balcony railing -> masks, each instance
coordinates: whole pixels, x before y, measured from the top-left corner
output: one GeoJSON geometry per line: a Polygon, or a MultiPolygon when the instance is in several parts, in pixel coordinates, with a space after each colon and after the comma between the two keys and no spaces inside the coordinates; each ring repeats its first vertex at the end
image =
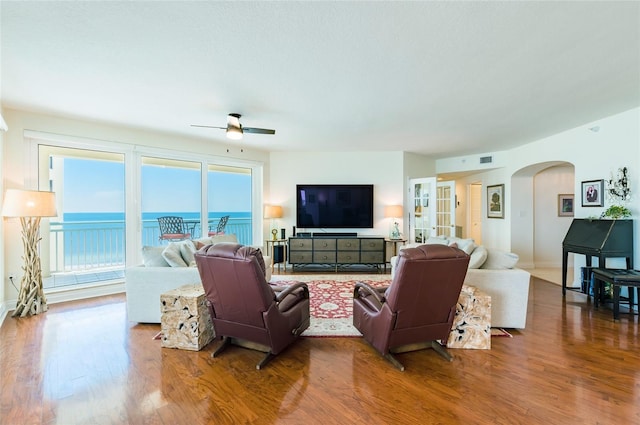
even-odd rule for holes
{"type": "MultiPolygon", "coordinates": [[[[83,221],[73,222],[50,222],[50,252],[49,273],[60,273],[123,269],[125,265],[125,228],[124,221],[83,221]]],[[[250,218],[242,218],[238,219],[230,218],[224,233],[235,234],[239,242],[243,244],[252,244],[252,227],[250,218]]],[[[142,246],[158,246],[163,244],[159,239],[160,231],[157,220],[144,220],[142,231],[142,246]]],[[[194,222],[191,229],[193,239],[200,238],[202,233],[199,224],[194,222]]]]}

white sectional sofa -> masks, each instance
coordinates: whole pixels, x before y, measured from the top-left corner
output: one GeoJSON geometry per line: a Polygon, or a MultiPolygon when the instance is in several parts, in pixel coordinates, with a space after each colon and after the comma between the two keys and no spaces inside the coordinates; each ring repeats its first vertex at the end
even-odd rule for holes
{"type": "MultiPolygon", "coordinates": [[[[455,243],[471,257],[464,285],[473,286],[491,296],[491,327],[524,329],[526,324],[530,277],[529,272],[515,267],[519,257],[512,253],[507,253],[496,250],[488,250],[482,246],[478,246],[471,239],[449,238],[442,238],[438,237],[428,239],[425,243],[451,244],[455,243]]],[[[391,257],[391,272],[393,277],[397,257],[391,257]]],[[[398,248],[414,247],[420,244],[408,244],[398,248]]]]}
{"type": "MultiPolygon", "coordinates": [[[[125,283],[128,321],[146,323],[160,323],[161,312],[160,303],[160,294],[187,284],[201,283],[200,275],[193,258],[193,252],[203,246],[223,242],[230,242],[237,243],[236,235],[218,235],[210,238],[205,238],[192,241],[177,242],[162,246],[143,247],[143,258],[144,264],[126,269],[125,274],[125,283]]],[[[265,266],[266,264],[265,275],[268,282],[271,278],[270,257],[264,256],[265,266]]]]}

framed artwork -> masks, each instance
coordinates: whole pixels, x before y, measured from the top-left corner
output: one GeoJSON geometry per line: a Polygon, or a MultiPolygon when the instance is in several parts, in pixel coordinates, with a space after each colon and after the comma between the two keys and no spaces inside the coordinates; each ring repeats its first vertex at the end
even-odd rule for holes
{"type": "Polygon", "coordinates": [[[604,205],[603,200],[604,180],[599,180],[585,181],[581,182],[582,200],[582,207],[601,207],[604,205]]]}
{"type": "Polygon", "coordinates": [[[574,194],[558,194],[558,217],[574,217],[574,194]]]}
{"type": "Polygon", "coordinates": [[[504,218],[504,184],[497,185],[487,186],[487,214],[488,218],[504,218]]]}

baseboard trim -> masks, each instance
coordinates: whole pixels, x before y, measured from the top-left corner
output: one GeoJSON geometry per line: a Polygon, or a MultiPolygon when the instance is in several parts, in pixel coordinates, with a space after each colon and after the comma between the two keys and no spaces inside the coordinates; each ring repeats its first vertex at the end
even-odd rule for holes
{"type": "Polygon", "coordinates": [[[125,282],[113,282],[99,285],[95,285],[84,287],[66,287],[54,290],[47,291],[46,295],[48,304],[54,304],[64,302],[97,297],[125,292],[125,282]]]}
{"type": "MultiPolygon", "coordinates": [[[[48,305],[77,300],[116,294],[125,292],[125,283],[122,281],[114,281],[101,284],[94,284],[89,286],[77,287],[72,286],[52,289],[46,291],[46,296],[48,305]]],[[[12,299],[0,304],[0,327],[9,312],[14,310],[18,299],[12,299]]]]}

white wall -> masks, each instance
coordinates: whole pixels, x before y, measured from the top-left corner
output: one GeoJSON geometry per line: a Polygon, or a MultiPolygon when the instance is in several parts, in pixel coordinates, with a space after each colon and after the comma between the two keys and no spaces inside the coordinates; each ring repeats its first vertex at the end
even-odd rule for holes
{"type": "Polygon", "coordinates": [[[404,175],[403,170],[403,152],[273,152],[270,157],[271,165],[271,184],[269,196],[265,196],[265,202],[283,206],[283,218],[279,220],[280,226],[285,228],[289,237],[296,218],[295,190],[296,184],[374,184],[374,229],[307,229],[311,231],[353,231],[363,235],[377,235],[388,236],[388,220],[384,218],[384,205],[403,204],[404,175]]]}
{"type": "MultiPolygon", "coordinates": [[[[5,274],[4,243],[0,244],[0,318],[0,325],[7,313],[7,308],[5,305],[5,285],[9,284],[8,279],[5,279],[5,274]]],[[[5,140],[4,132],[0,130],[0,175],[3,175],[4,165],[4,138],[5,140]]],[[[0,224],[0,237],[4,242],[4,226],[0,224]]],[[[0,182],[0,193],[4,194],[4,178],[0,182]]],[[[0,107],[0,113],[4,118],[4,111],[0,107]]]]}

